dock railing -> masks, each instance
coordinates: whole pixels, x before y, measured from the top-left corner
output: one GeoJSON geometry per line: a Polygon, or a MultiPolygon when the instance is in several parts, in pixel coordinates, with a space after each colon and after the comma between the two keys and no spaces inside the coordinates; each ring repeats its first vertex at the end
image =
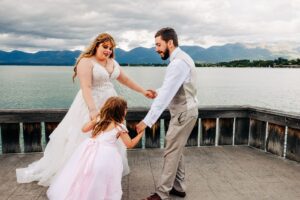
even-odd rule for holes
{"type": "MultiPolygon", "coordinates": [[[[246,145],[272,153],[284,158],[300,162],[300,115],[254,107],[231,106],[227,107],[207,107],[199,108],[199,118],[187,142],[187,146],[199,146],[240,145],[246,145]]],[[[0,154],[15,153],[42,152],[49,140],[49,136],[66,114],[67,109],[37,109],[15,110],[9,109],[7,110],[0,110],[0,154]]],[[[145,130],[145,134],[143,138],[136,148],[164,148],[164,141],[165,135],[168,129],[170,118],[169,112],[165,111],[154,126],[145,130]]],[[[135,126],[139,121],[143,119],[148,110],[144,108],[129,109],[126,119],[126,125],[131,136],[136,135],[135,126]]]]}

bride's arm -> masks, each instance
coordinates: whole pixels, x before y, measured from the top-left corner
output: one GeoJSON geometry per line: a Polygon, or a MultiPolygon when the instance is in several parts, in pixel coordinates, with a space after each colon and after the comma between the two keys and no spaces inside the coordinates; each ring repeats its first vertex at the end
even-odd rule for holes
{"type": "Polygon", "coordinates": [[[80,81],[80,87],[82,91],[83,97],[88,108],[90,117],[92,119],[94,119],[97,114],[97,109],[94,101],[92,95],[92,65],[89,59],[87,58],[82,58],[78,64],[77,69],[78,76],[80,81]]]}
{"type": "Polygon", "coordinates": [[[120,74],[118,78],[117,79],[119,82],[131,89],[142,94],[143,95],[149,98],[155,98],[156,96],[156,92],[152,90],[146,90],[140,86],[128,77],[121,67],[120,68],[120,74]]]}

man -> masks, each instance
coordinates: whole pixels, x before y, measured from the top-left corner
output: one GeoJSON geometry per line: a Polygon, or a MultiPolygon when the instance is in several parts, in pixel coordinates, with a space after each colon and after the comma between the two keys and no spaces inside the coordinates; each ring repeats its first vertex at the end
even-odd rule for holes
{"type": "Polygon", "coordinates": [[[155,193],[147,198],[147,200],[153,200],[168,199],[170,198],[169,194],[184,197],[186,196],[185,190],[186,188],[184,181],[185,175],[183,156],[184,147],[191,132],[198,118],[198,102],[196,96],[196,70],[195,65],[191,57],[181,50],[178,46],[178,39],[175,30],[171,28],[163,28],[156,33],[155,38],[156,52],[160,54],[161,57],[164,61],[170,57],[170,63],[167,68],[163,84],[159,90],[158,95],[152,104],[148,113],[144,119],[136,126],[137,132],[143,131],[147,126],[150,127],[156,122],[163,111],[168,107],[171,114],[171,119],[166,136],[166,147],[164,151],[164,163],[161,177],[157,187],[155,193]]]}

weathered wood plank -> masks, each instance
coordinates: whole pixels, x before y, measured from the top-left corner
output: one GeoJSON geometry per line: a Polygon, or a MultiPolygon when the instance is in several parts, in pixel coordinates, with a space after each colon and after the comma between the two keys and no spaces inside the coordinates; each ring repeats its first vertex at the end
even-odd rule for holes
{"type": "Polygon", "coordinates": [[[255,119],[251,119],[250,122],[250,138],[249,145],[254,147],[259,148],[264,150],[265,148],[265,142],[266,126],[266,122],[257,120],[255,119]]]}
{"type": "Polygon", "coordinates": [[[6,110],[0,110],[0,123],[6,123],[33,122],[40,122],[44,121],[53,122],[61,121],[65,115],[67,111],[67,109],[44,109],[46,110],[35,109],[21,110],[23,109],[17,110],[12,110],[8,109],[6,110]]]}
{"type": "Polygon", "coordinates": [[[270,123],[269,122],[268,129],[268,135],[266,143],[266,149],[267,151],[277,155],[279,156],[283,156],[284,144],[285,128],[286,127],[277,125],[270,123]]]}
{"type": "Polygon", "coordinates": [[[56,128],[58,126],[59,122],[45,122],[45,131],[46,143],[50,142],[49,141],[49,138],[51,134],[56,128]]]}
{"type": "Polygon", "coordinates": [[[300,162],[300,129],[294,129],[290,128],[288,129],[287,140],[287,144],[286,157],[292,160],[294,160],[300,162]]]}
{"type": "Polygon", "coordinates": [[[221,145],[232,145],[233,129],[233,125],[234,119],[232,118],[220,118],[219,121],[219,139],[218,144],[221,145]]]}
{"type": "MultiPolygon", "coordinates": [[[[300,129],[300,116],[293,113],[280,112],[275,110],[266,109],[254,107],[232,106],[224,107],[205,107],[199,108],[199,117],[202,118],[248,118],[248,117],[262,121],[268,121],[268,122],[284,126],[286,125],[293,128],[300,129]]],[[[0,110],[0,123],[7,123],[30,122],[43,122],[41,121],[54,122],[60,121],[65,115],[68,109],[26,109],[20,110],[8,109],[0,110]]],[[[126,120],[142,120],[146,114],[148,110],[145,108],[130,108],[127,115],[126,120]]],[[[161,117],[163,119],[171,117],[168,111],[164,111],[161,117]]]]}
{"type": "Polygon", "coordinates": [[[293,128],[300,129],[300,116],[298,115],[285,112],[281,112],[276,110],[265,109],[261,108],[250,107],[249,109],[249,113],[248,117],[254,119],[261,120],[259,121],[264,121],[283,126],[288,126],[293,128]]]}
{"type": "Polygon", "coordinates": [[[145,131],[145,147],[148,148],[160,148],[160,139],[161,135],[160,130],[160,122],[158,121],[150,128],[147,127],[145,131]]]}
{"type": "Polygon", "coordinates": [[[300,129],[300,120],[297,118],[290,117],[286,117],[286,126],[296,129],[300,129]]]}
{"type": "MultiPolygon", "coordinates": [[[[279,159],[277,156],[244,146],[222,146],[217,147],[189,147],[185,149],[185,166],[187,193],[185,200],[210,199],[234,200],[237,199],[263,199],[299,199],[300,193],[299,189],[300,185],[300,167],[296,162],[292,161],[279,159]]],[[[123,192],[122,200],[140,200],[150,195],[155,189],[159,182],[163,165],[163,149],[155,149],[141,150],[128,150],[128,158],[131,171],[129,175],[123,178],[122,186],[123,192]]],[[[38,186],[36,182],[27,184],[17,184],[15,178],[15,168],[23,167],[42,156],[42,154],[8,154],[0,156],[0,187],[1,199],[5,200],[30,199],[47,200],[46,195],[47,187],[38,186]]],[[[171,196],[171,199],[180,200],[174,196],[171,196]]]]}
{"type": "Polygon", "coordinates": [[[153,151],[157,153],[156,149],[151,150],[149,149],[150,150],[145,150],[129,151],[128,153],[129,159],[129,163],[131,171],[128,177],[128,182],[129,184],[126,191],[123,193],[128,194],[121,199],[125,200],[134,200],[142,199],[142,197],[145,197],[155,190],[154,177],[153,173],[157,173],[154,171],[161,162],[160,161],[154,162],[157,158],[157,154],[153,154],[153,151]],[[125,197],[127,196],[127,199],[125,197]]]}
{"type": "Polygon", "coordinates": [[[20,143],[19,145],[20,129],[20,124],[18,123],[2,123],[1,126],[1,130],[2,148],[2,152],[5,153],[19,153],[21,152],[20,143]]]}
{"type": "Polygon", "coordinates": [[[249,131],[250,119],[248,118],[236,118],[235,129],[235,145],[248,145],[249,131]]]}
{"type": "Polygon", "coordinates": [[[215,145],[216,129],[216,119],[201,119],[202,127],[202,137],[200,143],[201,146],[210,146],[215,145]]]}
{"type": "Polygon", "coordinates": [[[24,147],[24,151],[27,152],[40,152],[42,151],[41,136],[42,138],[41,127],[41,123],[37,122],[39,123],[23,123],[23,129],[24,147]]]}
{"type": "Polygon", "coordinates": [[[39,186],[35,183],[25,184],[19,184],[16,182],[15,171],[16,168],[21,168],[26,166],[30,163],[40,158],[42,154],[38,153],[31,154],[6,154],[1,156],[0,167],[0,195],[1,193],[0,199],[6,200],[29,199],[36,199],[38,195],[44,191],[44,187],[39,186]]]}

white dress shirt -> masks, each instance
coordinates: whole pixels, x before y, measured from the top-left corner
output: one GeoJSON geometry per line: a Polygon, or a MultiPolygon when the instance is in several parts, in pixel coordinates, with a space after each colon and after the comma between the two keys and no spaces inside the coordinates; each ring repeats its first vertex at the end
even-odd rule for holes
{"type": "Polygon", "coordinates": [[[191,70],[187,63],[180,59],[176,59],[174,58],[176,54],[180,51],[181,51],[179,47],[177,47],[171,54],[170,59],[170,63],[167,67],[166,72],[163,83],[161,87],[158,91],[158,95],[157,96],[152,104],[150,109],[143,121],[148,127],[152,127],[152,126],[158,119],[162,113],[167,107],[170,103],[173,98],[176,94],[179,89],[183,84],[185,82],[190,80],[191,72],[191,70]]]}

